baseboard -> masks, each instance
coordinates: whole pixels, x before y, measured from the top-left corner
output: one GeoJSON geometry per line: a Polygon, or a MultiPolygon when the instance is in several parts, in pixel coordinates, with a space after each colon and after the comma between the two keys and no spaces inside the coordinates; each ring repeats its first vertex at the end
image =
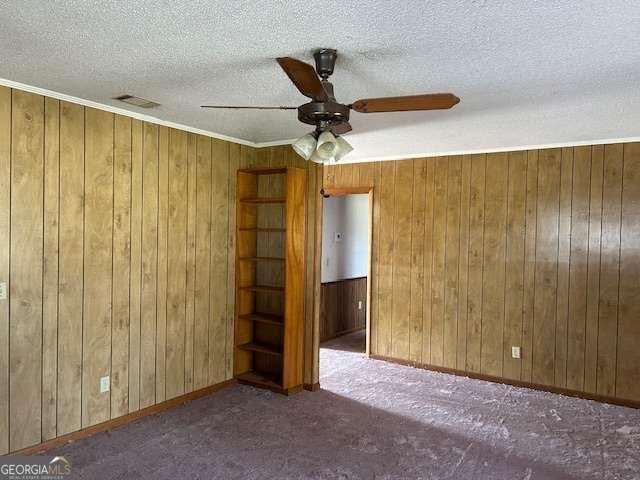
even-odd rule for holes
{"type": "Polygon", "coordinates": [[[11,455],[31,455],[38,454],[63,445],[67,443],[79,440],[135,421],[140,419],[175,407],[209,395],[222,389],[237,383],[235,379],[231,379],[220,383],[197,390],[180,396],[104,422],[73,432],[55,438],[36,445],[12,452],[11,455]]]}
{"type": "Polygon", "coordinates": [[[357,327],[350,329],[349,329],[332,334],[330,336],[323,338],[320,339],[320,343],[323,343],[348,334],[367,329],[366,328],[366,326],[359,326],[361,327],[357,327]]]}
{"type": "Polygon", "coordinates": [[[595,394],[559,387],[545,385],[481,374],[427,364],[384,356],[371,354],[369,358],[425,370],[438,372],[480,380],[526,388],[579,398],[591,400],[609,404],[633,408],[640,409],[640,402],[636,401],[595,394]]]}
{"type": "Polygon", "coordinates": [[[305,390],[315,392],[320,390],[320,383],[318,382],[311,384],[304,384],[304,388],[305,390]]]}

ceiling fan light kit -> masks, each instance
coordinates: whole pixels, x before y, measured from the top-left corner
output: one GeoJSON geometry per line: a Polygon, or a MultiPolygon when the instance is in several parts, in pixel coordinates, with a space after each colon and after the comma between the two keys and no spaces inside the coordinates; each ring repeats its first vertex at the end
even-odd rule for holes
{"type": "Polygon", "coordinates": [[[292,144],[292,147],[297,154],[302,157],[306,160],[309,160],[316,150],[317,142],[316,136],[312,133],[308,133],[301,137],[292,144]]]}
{"type": "MultiPolygon", "coordinates": [[[[352,130],[349,120],[350,111],[354,110],[360,113],[374,113],[450,109],[461,100],[451,93],[446,93],[361,99],[351,104],[342,104],[336,101],[333,86],[329,79],[333,73],[337,56],[337,50],[324,48],[314,52],[315,68],[311,65],[291,57],[282,57],[275,59],[300,92],[312,100],[297,108],[299,121],[316,127],[314,131],[303,136],[294,142],[292,146],[295,152],[306,160],[322,163],[339,161],[354,149],[341,135],[352,130]]],[[[264,110],[276,109],[283,110],[293,110],[297,107],[277,107],[220,106],[202,105],[203,108],[247,109],[252,108],[264,110]]]]}

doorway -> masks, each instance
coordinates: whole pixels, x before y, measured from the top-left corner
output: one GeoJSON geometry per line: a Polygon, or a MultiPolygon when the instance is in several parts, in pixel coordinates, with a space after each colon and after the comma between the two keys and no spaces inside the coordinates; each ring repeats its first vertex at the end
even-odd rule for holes
{"type": "Polygon", "coordinates": [[[345,355],[359,355],[368,354],[369,336],[369,312],[370,272],[372,191],[359,189],[352,190],[325,191],[322,208],[322,244],[320,298],[320,376],[322,377],[335,371],[346,361],[345,355]]]}

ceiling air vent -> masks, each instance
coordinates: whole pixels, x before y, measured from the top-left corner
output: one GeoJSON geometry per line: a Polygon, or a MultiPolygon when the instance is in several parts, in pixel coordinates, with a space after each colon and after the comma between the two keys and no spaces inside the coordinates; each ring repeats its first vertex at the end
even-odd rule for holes
{"type": "Polygon", "coordinates": [[[138,107],[147,108],[152,108],[160,106],[160,104],[155,102],[131,95],[125,94],[126,95],[121,95],[113,98],[121,101],[138,107]]]}

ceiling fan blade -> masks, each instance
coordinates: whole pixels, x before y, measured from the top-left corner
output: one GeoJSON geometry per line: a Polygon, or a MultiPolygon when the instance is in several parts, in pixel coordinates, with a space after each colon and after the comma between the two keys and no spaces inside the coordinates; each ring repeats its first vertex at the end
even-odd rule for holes
{"type": "Polygon", "coordinates": [[[349,122],[345,122],[338,124],[331,127],[331,130],[334,135],[341,135],[346,133],[352,130],[352,128],[349,122]]]}
{"type": "Polygon", "coordinates": [[[302,94],[316,101],[323,101],[327,99],[327,94],[313,66],[291,57],[281,57],[276,59],[281,67],[302,94]]]}
{"type": "Polygon", "coordinates": [[[297,107],[277,106],[224,106],[206,105],[202,105],[201,108],[220,109],[248,109],[271,110],[297,110],[297,107]]]}
{"type": "Polygon", "coordinates": [[[416,95],[409,96],[362,99],[355,102],[351,106],[353,110],[362,113],[387,112],[429,110],[448,109],[459,103],[460,99],[451,93],[438,93],[434,94],[416,95]]]}

